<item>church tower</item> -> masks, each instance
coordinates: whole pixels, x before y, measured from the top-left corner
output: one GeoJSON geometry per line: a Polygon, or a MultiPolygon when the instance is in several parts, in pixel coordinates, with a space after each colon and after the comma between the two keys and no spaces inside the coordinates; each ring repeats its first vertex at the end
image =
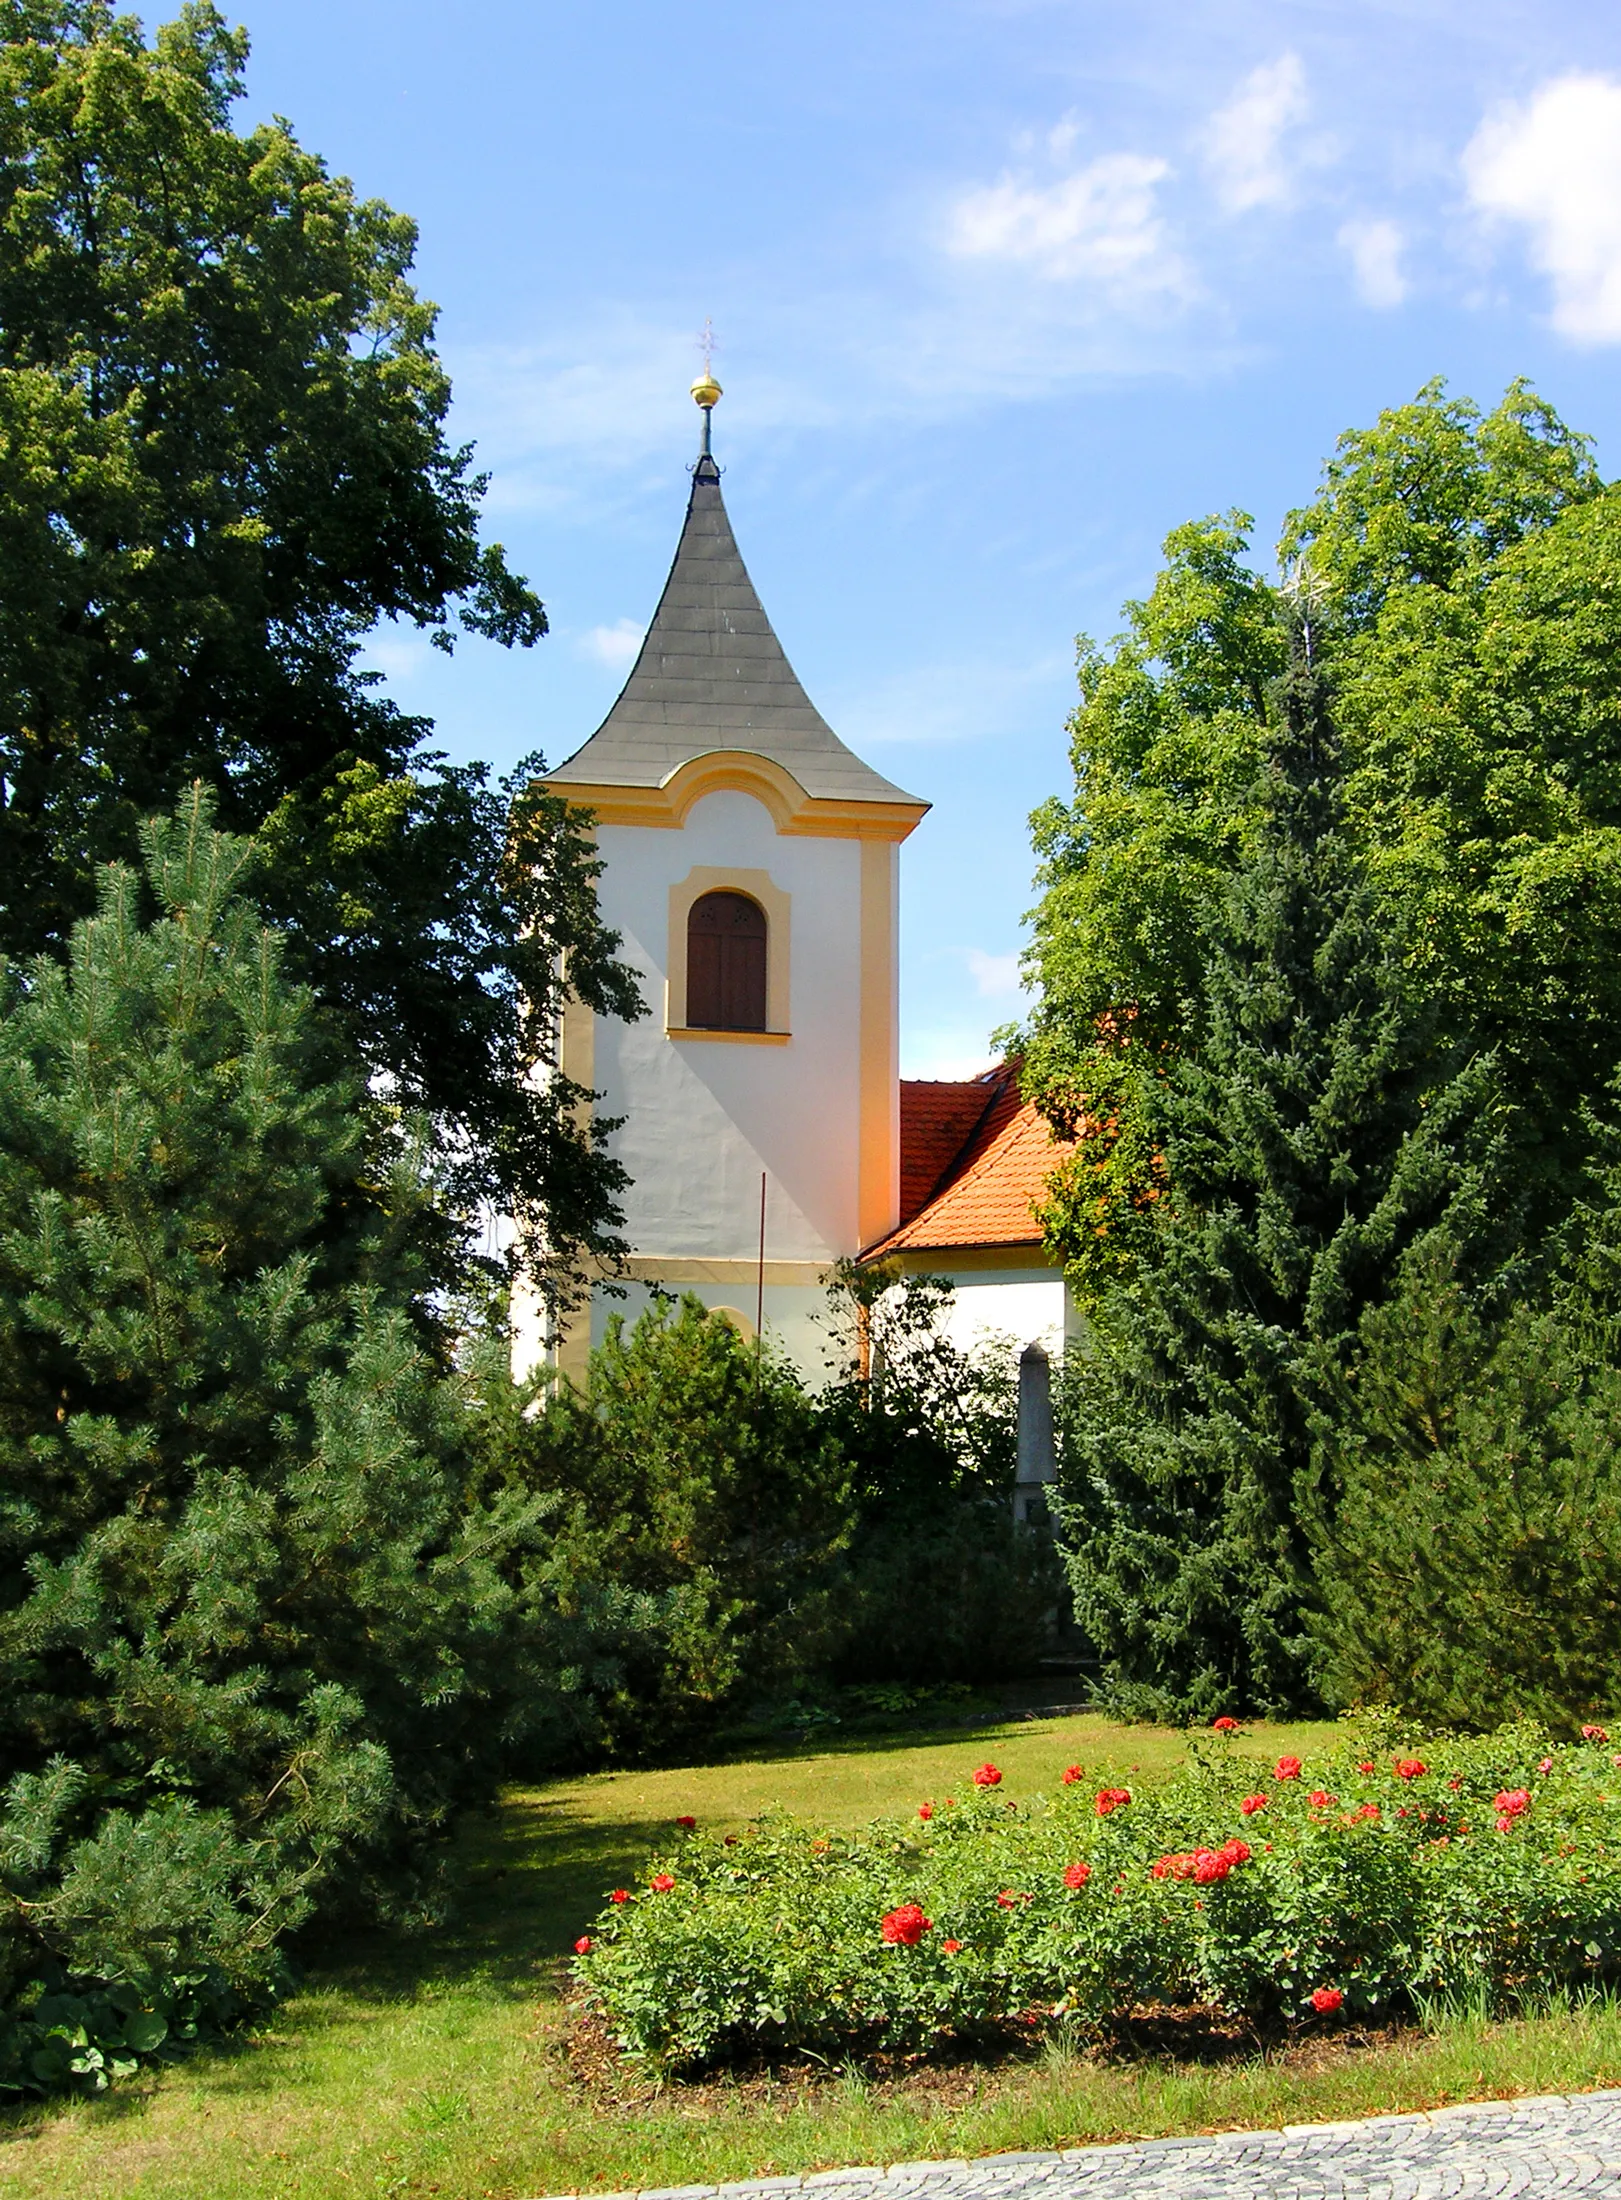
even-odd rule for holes
{"type": "Polygon", "coordinates": [[[650,1012],[630,1025],[570,1004],[561,1041],[565,1074],[600,1093],[601,1113],[624,1119],[611,1144],[632,1180],[624,1201],[629,1260],[623,1299],[599,1290],[565,1335],[558,1357],[573,1373],[616,1310],[633,1318],[655,1287],[694,1293],[753,1335],[756,1321],[813,1377],[821,1373],[826,1340],[816,1324],[829,1265],[884,1238],[900,1220],[897,956],[898,848],[928,808],[874,771],[840,741],[805,694],[763,610],[736,546],[710,445],[711,412],[722,392],[707,370],[692,391],[702,414],[702,445],[674,563],[640,653],[604,724],[545,783],[596,817],[603,921],[618,931],[650,1012]]]}

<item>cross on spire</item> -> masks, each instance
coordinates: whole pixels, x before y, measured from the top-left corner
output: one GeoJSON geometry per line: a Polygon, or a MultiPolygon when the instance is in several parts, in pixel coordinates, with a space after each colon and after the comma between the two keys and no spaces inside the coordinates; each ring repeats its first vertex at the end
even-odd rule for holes
{"type": "Polygon", "coordinates": [[[703,362],[702,374],[692,384],[690,393],[702,412],[702,429],[700,463],[711,460],[711,417],[713,408],[723,393],[712,369],[712,358],[716,343],[711,319],[707,317],[698,340],[703,362]]]}

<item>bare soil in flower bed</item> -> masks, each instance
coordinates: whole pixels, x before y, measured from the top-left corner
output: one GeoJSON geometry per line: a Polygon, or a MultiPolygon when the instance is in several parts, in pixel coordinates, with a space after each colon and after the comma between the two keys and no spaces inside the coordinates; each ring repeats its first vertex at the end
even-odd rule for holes
{"type": "MultiPolygon", "coordinates": [[[[665,2102],[682,2114],[702,2115],[720,2107],[776,2107],[858,2082],[874,2101],[965,2108],[996,2087],[1051,2060],[1049,2044],[1015,2025],[989,2032],[979,2043],[947,2042],[927,2052],[872,2051],[841,2064],[804,2053],[742,2054],[719,2070],[657,2077],[618,2050],[599,2014],[570,1996],[567,2025],[555,2051],[571,2089],[600,2108],[617,2112],[665,2102]]],[[[1155,2064],[1207,2068],[1245,2064],[1259,2059],[1299,2075],[1324,2072],[1419,2033],[1411,2023],[1337,2026],[1306,2032],[1276,2024],[1259,2025],[1219,2009],[1136,2008],[1091,2039],[1065,2042],[1070,2059],[1103,2069],[1155,2064]]]]}

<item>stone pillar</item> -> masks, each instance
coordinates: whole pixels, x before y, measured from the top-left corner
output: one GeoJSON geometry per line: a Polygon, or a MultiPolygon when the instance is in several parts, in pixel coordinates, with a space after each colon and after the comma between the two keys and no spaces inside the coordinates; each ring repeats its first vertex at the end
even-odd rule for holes
{"type": "Polygon", "coordinates": [[[1051,1374],[1048,1354],[1039,1342],[1028,1343],[1021,1355],[1019,1365],[1018,1404],[1018,1446],[1014,1509],[1015,1520],[1043,1526],[1050,1520],[1049,1502],[1051,1487],[1057,1480],[1056,1457],[1051,1397],[1051,1374]]]}

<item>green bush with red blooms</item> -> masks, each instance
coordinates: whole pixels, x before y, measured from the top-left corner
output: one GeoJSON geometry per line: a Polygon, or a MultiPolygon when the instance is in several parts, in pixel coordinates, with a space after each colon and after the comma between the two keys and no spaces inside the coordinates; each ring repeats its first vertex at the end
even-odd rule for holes
{"type": "Polygon", "coordinates": [[[686,1819],[634,1888],[617,1888],[575,1944],[575,1979],[624,2050],[665,2070],[694,2069],[755,2051],[917,2048],[1070,2025],[1099,2026],[1144,2006],[1210,2009],[1274,2021],[1334,2022],[1402,2015],[1429,1998],[1482,1998],[1497,2006],[1621,1976],[1621,1758],[1597,1726],[1567,1748],[1531,1727],[1395,1746],[1354,1738],[1320,1759],[1281,1758],[1270,1770],[1226,1746],[1233,1722],[1221,1721],[1173,1780],[1137,1792],[1099,1784],[1072,1765],[1030,1801],[1006,1801],[994,1764],[966,1774],[954,1794],[920,1801],[915,1817],[848,1835],[774,1817],[733,1836],[710,1837],[686,1819]]]}

